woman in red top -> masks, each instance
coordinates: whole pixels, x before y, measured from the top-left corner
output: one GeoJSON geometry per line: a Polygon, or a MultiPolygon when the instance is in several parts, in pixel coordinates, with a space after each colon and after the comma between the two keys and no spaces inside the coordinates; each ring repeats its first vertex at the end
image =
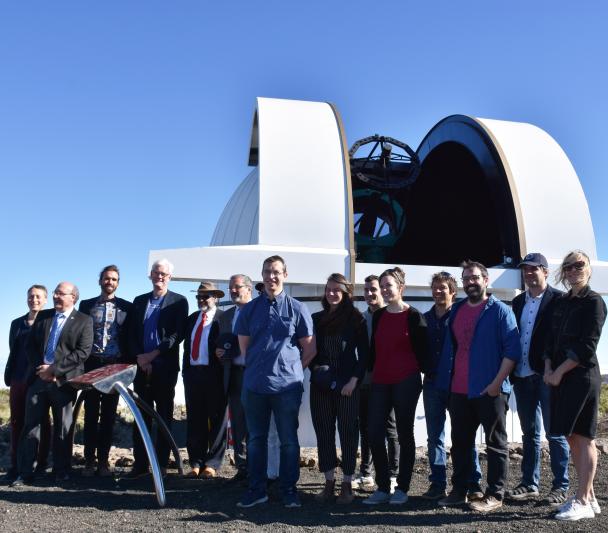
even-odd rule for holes
{"type": "Polygon", "coordinates": [[[402,296],[405,286],[404,273],[399,267],[386,270],[380,277],[380,289],[387,306],[375,312],[372,318],[372,331],[370,361],[370,368],[373,372],[370,392],[369,415],[369,436],[378,489],[362,503],[373,505],[382,503],[401,504],[407,502],[415,455],[414,422],[417,403],[422,389],[421,374],[428,360],[428,349],[425,319],[420,312],[403,301],[402,296]],[[399,473],[397,477],[397,487],[392,495],[390,491],[390,479],[385,441],[386,423],[390,410],[394,408],[400,448],[399,473]]]}

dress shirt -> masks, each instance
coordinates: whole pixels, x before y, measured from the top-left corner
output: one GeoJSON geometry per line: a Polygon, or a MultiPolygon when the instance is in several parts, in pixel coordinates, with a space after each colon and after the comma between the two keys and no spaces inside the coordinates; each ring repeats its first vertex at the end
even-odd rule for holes
{"type": "Polygon", "coordinates": [[[200,340],[200,345],[198,348],[198,359],[194,360],[192,355],[197,348],[194,343],[196,332],[202,320],[203,312],[199,310],[199,314],[191,333],[191,345],[190,362],[191,366],[209,365],[209,336],[213,320],[216,312],[215,306],[214,308],[205,312],[206,316],[206,320],[203,329],[200,340]]]}
{"type": "Polygon", "coordinates": [[[520,341],[522,352],[522,357],[515,370],[515,376],[522,378],[535,374],[534,370],[530,367],[529,353],[534,326],[544,293],[544,291],[539,295],[534,297],[526,290],[525,297],[525,301],[520,320],[520,341]]]}
{"type": "Polygon", "coordinates": [[[52,325],[48,341],[47,348],[44,359],[44,364],[53,364],[55,359],[54,354],[63,328],[74,308],[73,308],[68,311],[55,313],[53,325],[56,321],[55,332],[52,325]],[[50,350],[52,342],[52,352],[50,350]]]}

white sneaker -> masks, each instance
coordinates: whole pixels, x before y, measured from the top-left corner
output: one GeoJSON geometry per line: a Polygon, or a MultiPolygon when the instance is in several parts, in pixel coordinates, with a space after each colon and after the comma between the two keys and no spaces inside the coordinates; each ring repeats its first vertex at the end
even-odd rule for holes
{"type": "Polygon", "coordinates": [[[390,477],[390,488],[391,492],[395,491],[398,485],[397,482],[397,478],[395,477],[390,477]]]}
{"type": "Polygon", "coordinates": [[[596,498],[595,497],[589,501],[589,503],[595,515],[597,515],[601,514],[601,509],[598,502],[596,498]]]}
{"type": "Polygon", "coordinates": [[[376,490],[367,498],[362,501],[363,504],[370,505],[376,505],[380,504],[387,503],[391,500],[391,494],[378,490],[376,490]]]}
{"type": "Polygon", "coordinates": [[[573,499],[570,503],[569,507],[558,513],[554,516],[558,520],[571,521],[575,521],[586,518],[594,518],[595,514],[590,504],[591,503],[584,504],[577,499],[573,499]]]}
{"type": "Polygon", "coordinates": [[[572,502],[575,498],[575,496],[570,496],[566,501],[557,507],[557,513],[560,513],[570,508],[572,502]]]}
{"type": "Polygon", "coordinates": [[[394,505],[399,505],[404,504],[408,501],[408,497],[407,493],[404,492],[397,488],[393,493],[390,498],[389,504],[394,505]]]}
{"type": "Polygon", "coordinates": [[[375,485],[374,478],[371,476],[358,476],[352,480],[352,489],[356,489],[373,488],[375,485]]]}

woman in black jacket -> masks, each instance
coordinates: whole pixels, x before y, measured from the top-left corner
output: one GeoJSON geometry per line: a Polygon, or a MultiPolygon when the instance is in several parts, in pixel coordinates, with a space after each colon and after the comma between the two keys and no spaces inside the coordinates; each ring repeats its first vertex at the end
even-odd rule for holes
{"type": "Polygon", "coordinates": [[[400,504],[407,502],[415,457],[414,423],[417,403],[422,389],[421,373],[427,368],[429,353],[425,319],[419,311],[404,302],[402,296],[405,286],[405,274],[399,267],[386,270],[380,277],[380,288],[387,307],[375,311],[372,318],[372,332],[370,356],[370,369],[372,373],[369,407],[369,437],[378,489],[362,503],[370,505],[385,503],[400,504]],[[390,481],[385,440],[386,421],[392,408],[394,409],[400,449],[399,472],[397,478],[397,487],[392,495],[390,491],[390,481]]]}
{"type": "Polygon", "coordinates": [[[335,442],[335,427],[337,422],[342,454],[341,466],[344,475],[337,502],[344,504],[353,502],[351,482],[355,469],[358,444],[358,416],[359,392],[357,386],[363,378],[367,366],[369,350],[366,323],[362,315],[354,306],[352,300],[353,286],[342,274],[334,273],[328,277],[322,302],[323,310],[312,315],[317,343],[317,354],[311,363],[310,409],[318,446],[319,468],[325,475],[325,487],[315,498],[319,501],[330,501],[334,499],[335,479],[335,469],[338,463],[335,442]]]}
{"type": "Polygon", "coordinates": [[[576,494],[559,508],[556,519],[573,521],[583,518],[593,518],[600,509],[594,494],[593,485],[597,462],[597,453],[594,440],[596,432],[601,382],[601,376],[596,351],[607,312],[605,304],[601,296],[590,289],[589,282],[591,271],[589,257],[584,252],[574,251],[565,256],[556,279],[570,289],[565,296],[556,301],[551,322],[551,333],[547,337],[544,380],[551,387],[551,405],[550,432],[555,435],[565,435],[570,446],[572,459],[577,472],[578,484],[576,494]]]}

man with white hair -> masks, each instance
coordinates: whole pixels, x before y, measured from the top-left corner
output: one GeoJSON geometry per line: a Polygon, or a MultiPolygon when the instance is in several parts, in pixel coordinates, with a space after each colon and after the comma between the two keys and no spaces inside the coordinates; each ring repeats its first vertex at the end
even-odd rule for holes
{"type": "MultiPolygon", "coordinates": [[[[188,301],[183,295],[167,290],[173,271],[173,265],[166,259],[160,259],[153,263],[150,274],[153,290],[135,298],[129,322],[129,354],[137,363],[138,367],[134,385],[135,392],[147,403],[154,408],[170,429],[172,423],[175,388],[179,371],[179,344],[183,341],[188,313],[188,301]]],[[[147,473],[149,464],[144,445],[138,431],[134,427],[134,465],[129,477],[135,478],[147,473]]],[[[162,433],[158,432],[155,446],[161,471],[165,472],[169,459],[169,445],[162,433]]],[[[146,424],[150,427],[151,418],[145,415],[146,424]]]]}

